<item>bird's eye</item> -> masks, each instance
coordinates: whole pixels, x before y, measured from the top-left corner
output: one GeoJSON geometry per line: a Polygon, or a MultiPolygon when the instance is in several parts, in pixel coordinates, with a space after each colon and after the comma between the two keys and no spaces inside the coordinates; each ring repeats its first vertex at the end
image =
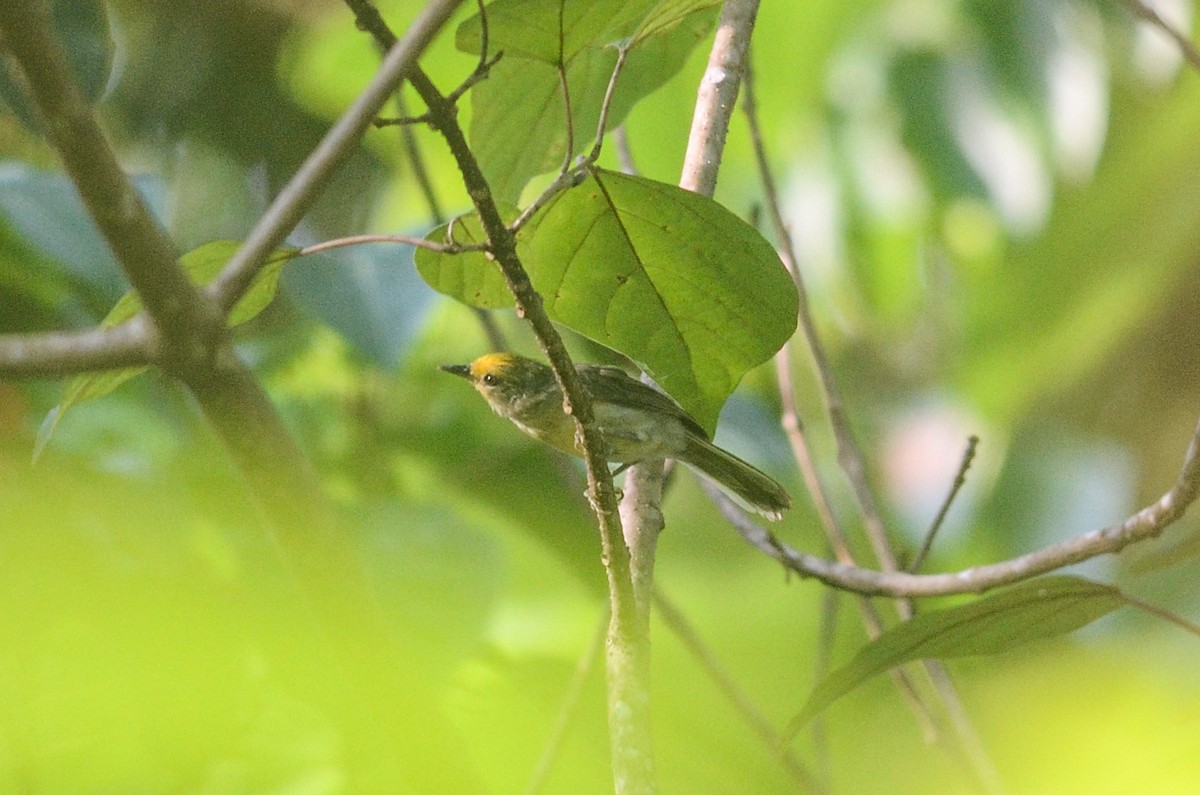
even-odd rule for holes
{"type": "Polygon", "coordinates": [[[490,385],[494,385],[497,380],[494,374],[489,373],[484,375],[482,379],[484,383],[490,385]]]}

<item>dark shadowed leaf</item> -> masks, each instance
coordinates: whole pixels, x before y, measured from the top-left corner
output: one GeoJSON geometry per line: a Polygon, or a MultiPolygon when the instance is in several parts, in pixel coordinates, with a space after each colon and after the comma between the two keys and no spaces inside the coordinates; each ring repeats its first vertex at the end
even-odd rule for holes
{"type": "Polygon", "coordinates": [[[827,676],[814,690],[801,711],[789,725],[788,734],[793,734],[832,702],[869,679],[902,664],[921,659],[950,659],[959,657],[995,654],[1016,648],[1031,641],[1054,638],[1076,630],[1124,605],[1126,600],[1117,589],[1070,576],[1048,576],[1023,583],[965,605],[922,614],[889,630],[859,651],[851,662],[827,676]]]}

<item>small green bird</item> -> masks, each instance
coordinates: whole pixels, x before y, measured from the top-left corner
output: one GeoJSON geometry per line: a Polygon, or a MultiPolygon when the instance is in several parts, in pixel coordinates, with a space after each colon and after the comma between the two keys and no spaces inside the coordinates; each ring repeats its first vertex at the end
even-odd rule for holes
{"type": "MultiPolygon", "coordinates": [[[[596,424],[608,446],[609,460],[625,465],[670,458],[691,466],[737,497],[751,509],[776,521],[791,504],[789,495],[777,482],[745,461],[714,445],[702,427],[669,396],[613,367],[581,363],[576,369],[591,397],[596,424]]],[[[566,453],[583,456],[575,441],[575,422],[563,409],[563,397],[549,366],[508,352],[483,355],[467,365],[442,365],[440,369],[469,380],[499,415],[508,419],[524,432],[566,453]]]]}

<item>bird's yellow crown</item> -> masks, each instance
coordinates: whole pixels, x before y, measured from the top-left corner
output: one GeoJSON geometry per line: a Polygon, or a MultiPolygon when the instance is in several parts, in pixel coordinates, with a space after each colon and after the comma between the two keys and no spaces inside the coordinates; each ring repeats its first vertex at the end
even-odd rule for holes
{"type": "Polygon", "coordinates": [[[478,380],[489,374],[496,375],[513,365],[516,360],[515,355],[507,353],[491,353],[479,357],[470,363],[469,370],[473,379],[478,380]]]}

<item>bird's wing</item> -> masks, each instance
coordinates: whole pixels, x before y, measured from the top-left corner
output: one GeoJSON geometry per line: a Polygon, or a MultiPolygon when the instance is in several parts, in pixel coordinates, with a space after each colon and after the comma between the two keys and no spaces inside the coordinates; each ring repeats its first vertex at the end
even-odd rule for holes
{"type": "Polygon", "coordinates": [[[710,437],[696,420],[692,417],[669,396],[655,388],[631,377],[622,369],[609,366],[588,366],[579,368],[581,378],[594,400],[617,404],[667,415],[677,418],[690,430],[706,440],[710,437]]]}

